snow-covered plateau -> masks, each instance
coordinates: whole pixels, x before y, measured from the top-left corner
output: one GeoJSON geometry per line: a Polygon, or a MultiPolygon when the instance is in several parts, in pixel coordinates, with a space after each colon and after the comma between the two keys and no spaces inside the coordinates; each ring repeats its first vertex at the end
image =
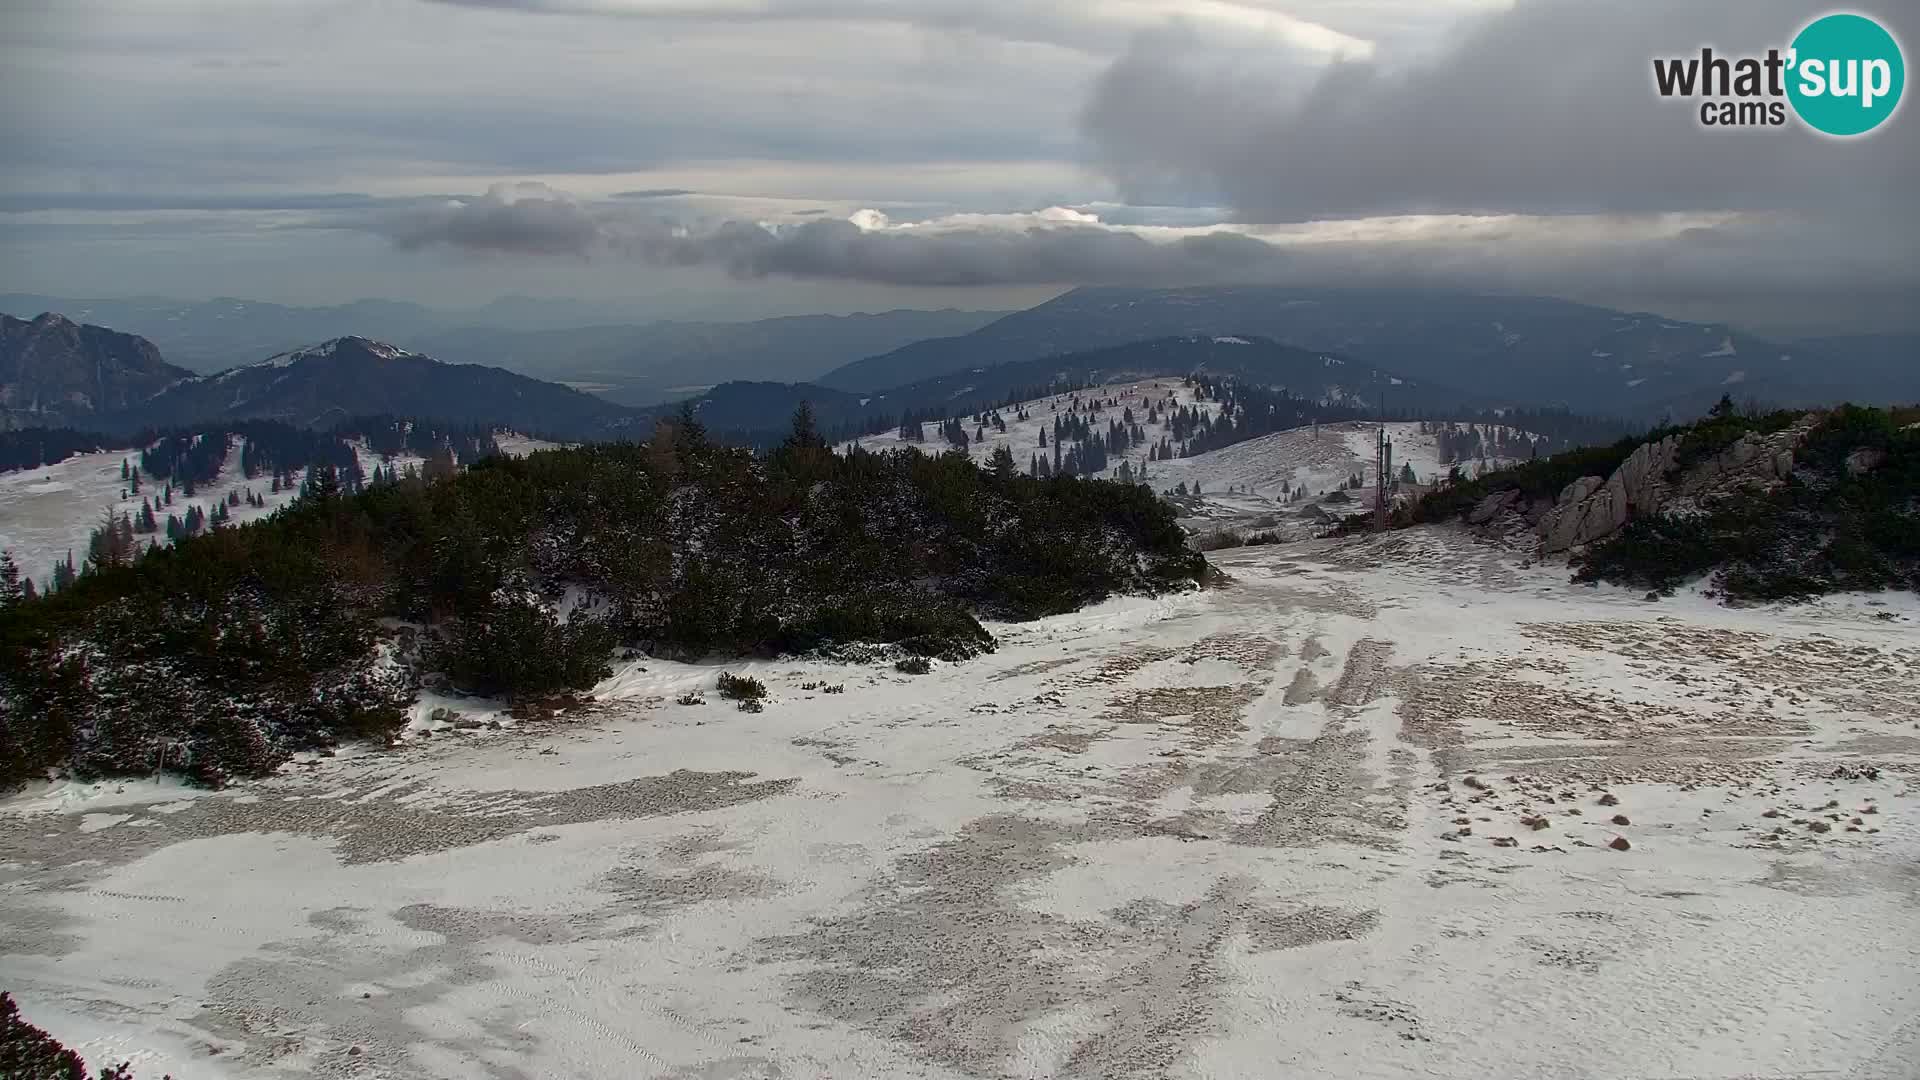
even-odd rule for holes
{"type": "Polygon", "coordinates": [[[1612,587],[1584,588],[1451,529],[1423,527],[1375,537],[1222,551],[1220,586],[994,629],[998,652],[910,677],[888,667],[776,661],[730,666],[768,684],[764,712],[738,712],[712,692],[722,667],[624,660],[581,717],[463,726],[294,764],[272,779],[210,794],[159,781],[42,786],[0,802],[0,978],[31,1019],[99,1064],[130,1058],[141,1077],[596,1078],[1348,1077],[1396,1078],[1911,1077],[1920,1058],[1920,609],[1913,596],[1838,596],[1804,606],[1732,609],[1690,594],[1654,603],[1612,587]]]}

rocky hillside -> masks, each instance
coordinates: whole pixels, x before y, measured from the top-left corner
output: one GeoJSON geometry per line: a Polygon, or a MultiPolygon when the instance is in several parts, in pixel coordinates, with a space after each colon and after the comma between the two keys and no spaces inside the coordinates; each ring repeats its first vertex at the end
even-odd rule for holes
{"type": "Polygon", "coordinates": [[[92,427],[97,417],[133,409],[170,385],[191,377],[191,372],[164,362],[158,349],[146,339],[97,326],[79,324],[50,311],[29,321],[0,315],[0,430],[30,427],[92,427]]]}
{"type": "Polygon", "coordinates": [[[1603,580],[1667,590],[1704,576],[1731,598],[1787,598],[1845,589],[1920,588],[1920,411],[1856,408],[1740,417],[1726,402],[1699,423],[1537,461],[1434,491],[1410,510],[1409,521],[1460,520],[1486,533],[1533,546],[1542,555],[1566,555],[1583,580],[1603,580]]]}

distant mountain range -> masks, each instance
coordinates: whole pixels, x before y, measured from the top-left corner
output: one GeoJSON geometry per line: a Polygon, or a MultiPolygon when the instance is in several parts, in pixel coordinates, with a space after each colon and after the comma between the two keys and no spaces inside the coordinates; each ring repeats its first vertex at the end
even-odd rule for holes
{"type": "Polygon", "coordinates": [[[809,315],[736,322],[614,322],[598,307],[527,298],[506,298],[470,311],[444,311],[413,304],[371,300],[326,307],[298,307],[228,298],[191,302],[157,299],[71,299],[29,294],[0,294],[0,310],[24,316],[47,310],[148,338],[174,363],[209,374],[315,342],[345,336],[363,336],[455,362],[484,364],[569,384],[626,404],[649,404],[732,379],[809,380],[852,359],[884,352],[917,340],[968,333],[1006,314],[1001,312],[895,310],[875,314],[809,315]]]}
{"type": "Polygon", "coordinates": [[[517,332],[477,328],[458,329],[424,336],[419,347],[435,355],[500,367],[572,385],[623,404],[642,405],[680,398],[726,380],[807,381],[858,356],[889,350],[914,340],[971,332],[1004,313],[949,310],[930,311],[900,310],[871,314],[794,316],[734,323],[660,322],[642,325],[611,325],[517,332]]]}
{"type": "Polygon", "coordinates": [[[423,417],[454,424],[487,424],[570,440],[617,437],[628,432],[639,413],[581,391],[488,366],[443,363],[425,355],[361,337],[342,337],[212,375],[198,375],[165,363],[155,347],[144,339],[46,314],[29,323],[7,317],[0,325],[0,399],[8,427],[68,426],[110,435],[227,420],[272,419],[303,427],[324,428],[355,416],[386,415],[423,417]]]}
{"type": "Polygon", "coordinates": [[[663,323],[526,330],[426,328],[427,308],[373,301],[325,310],[223,301],[161,309],[146,301],[107,301],[185,341],[238,343],[323,326],[413,326],[412,339],[441,345],[384,344],[364,331],[325,334],[323,347],[252,350],[244,364],[201,376],[167,362],[173,354],[140,337],[54,315],[6,320],[0,345],[0,424],[77,426],[107,433],[227,418],[272,418],[317,427],[354,415],[391,412],[461,423],[498,423],[571,440],[643,434],[647,420],[692,395],[710,429],[753,436],[782,430],[800,400],[812,402],[823,426],[845,430],[912,413],[979,411],[1046,384],[1210,371],[1279,386],[1312,401],[1421,412],[1556,407],[1586,416],[1643,421],[1697,416],[1723,395],[1781,405],[1920,402],[1920,335],[1876,335],[1776,344],[1718,324],[1689,323],[1542,298],[1432,291],[1218,287],[1177,289],[1085,288],[1011,315],[950,311],[801,317],[742,323],[663,323]],[[894,344],[927,329],[967,331],[894,344]]]}
{"type": "Polygon", "coordinates": [[[634,418],[634,411],[579,391],[496,368],[467,364],[453,364],[361,337],[344,337],[216,374],[184,379],[135,409],[101,419],[108,431],[182,425],[213,420],[272,419],[303,427],[324,428],[355,416],[386,415],[430,417],[447,423],[501,425],[526,433],[569,439],[612,438],[634,418]]]}
{"type": "Polygon", "coordinates": [[[28,321],[0,315],[0,428],[86,426],[99,416],[135,407],[193,373],[167,363],[152,343],[140,337],[97,326],[81,326],[57,314],[47,313],[28,321]]]}
{"type": "Polygon", "coordinates": [[[1646,418],[1696,415],[1724,393],[1785,403],[1820,403],[1847,399],[1878,402],[1920,399],[1920,335],[1882,335],[1780,344],[1718,324],[1692,323],[1545,298],[1424,290],[1208,287],[1175,289],[1082,288],[959,336],[921,341],[845,365],[816,380],[827,388],[856,393],[871,392],[955,372],[1159,337],[1207,335],[1262,336],[1310,350],[1325,350],[1406,378],[1452,387],[1496,405],[1561,406],[1591,414],[1646,418]]]}
{"type": "MultiPolygon", "coordinates": [[[[1134,379],[1179,378],[1194,372],[1224,375],[1285,389],[1293,396],[1325,404],[1377,408],[1384,402],[1391,408],[1436,411],[1474,406],[1473,396],[1421,380],[1408,379],[1332,353],[1297,348],[1267,339],[1224,335],[1156,338],[1065,355],[978,367],[940,375],[873,393],[855,393],[822,385],[745,382],[726,383],[693,398],[697,417],[712,431],[741,434],[776,433],[784,429],[799,403],[807,400],[824,428],[843,429],[935,410],[944,415],[965,415],[998,407],[1011,398],[1040,396],[1050,385],[1090,385],[1134,379]]],[[[656,416],[678,410],[678,404],[654,409],[656,416]]]]}

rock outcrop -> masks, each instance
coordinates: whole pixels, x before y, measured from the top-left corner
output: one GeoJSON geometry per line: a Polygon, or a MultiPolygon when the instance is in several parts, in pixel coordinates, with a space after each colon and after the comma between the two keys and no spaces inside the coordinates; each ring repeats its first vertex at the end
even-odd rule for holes
{"type": "Polygon", "coordinates": [[[1561,552],[1608,535],[1623,527],[1634,515],[1656,512],[1666,492],[1666,474],[1672,469],[1679,447],[1679,437],[1671,436],[1639,446],[1606,480],[1596,476],[1582,477],[1566,487],[1538,527],[1545,552],[1561,552]]]}
{"type": "MultiPolygon", "coordinates": [[[[1634,517],[1657,513],[1681,500],[1694,500],[1753,485],[1769,487],[1792,475],[1795,449],[1815,422],[1811,415],[1788,428],[1769,435],[1746,433],[1723,451],[1688,468],[1682,476],[1669,480],[1676,466],[1682,438],[1676,435],[1640,445],[1609,477],[1586,476],[1569,483],[1536,527],[1543,553],[1559,553],[1602,539],[1624,527],[1634,517]]],[[[1496,497],[1488,497],[1472,513],[1477,514],[1496,497]]],[[[1489,519],[1505,508],[1492,509],[1489,519]]]]}

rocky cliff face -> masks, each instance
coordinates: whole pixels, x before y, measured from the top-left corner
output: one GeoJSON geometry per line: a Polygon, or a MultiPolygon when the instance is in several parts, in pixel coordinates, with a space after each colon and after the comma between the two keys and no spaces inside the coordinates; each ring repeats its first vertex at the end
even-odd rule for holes
{"type": "Polygon", "coordinates": [[[30,321],[0,315],[0,427],[69,426],[85,428],[95,416],[132,411],[170,385],[192,374],[165,362],[156,347],[143,338],[92,325],[79,325],[55,313],[45,313],[30,321]]]}
{"type": "MultiPolygon", "coordinates": [[[[1609,477],[1587,476],[1570,483],[1540,518],[1536,527],[1542,553],[1558,553],[1611,536],[1634,517],[1685,509],[1688,504],[1737,488],[1749,486],[1771,487],[1793,473],[1795,448],[1815,423],[1811,415],[1788,428],[1770,435],[1746,434],[1723,451],[1686,469],[1681,476],[1671,479],[1680,447],[1679,435],[1640,445],[1609,477]]],[[[1488,507],[1485,501],[1468,516],[1470,521],[1488,507]]],[[[1511,507],[1492,508],[1487,520],[1511,507]]]]}

